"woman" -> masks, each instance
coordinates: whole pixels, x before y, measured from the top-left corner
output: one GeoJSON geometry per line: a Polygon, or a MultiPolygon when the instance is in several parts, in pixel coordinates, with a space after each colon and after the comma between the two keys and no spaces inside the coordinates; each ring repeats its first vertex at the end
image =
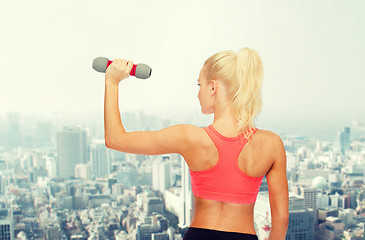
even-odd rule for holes
{"type": "Polygon", "coordinates": [[[269,239],[274,240],[285,239],[288,223],[289,214],[288,205],[288,187],[286,173],[286,155],[282,140],[278,135],[270,131],[255,128],[252,121],[261,109],[261,89],[263,78],[263,69],[261,59],[256,51],[248,48],[243,48],[237,53],[230,51],[223,51],[215,54],[206,60],[200,72],[198,83],[200,87],[198,96],[203,114],[215,113],[213,123],[207,127],[202,128],[189,124],[181,124],[169,127],[156,131],[140,131],[126,132],[121,122],[118,104],[118,85],[121,80],[128,77],[133,65],[131,61],[116,59],[108,68],[105,75],[105,144],[109,148],[128,153],[148,155],[156,155],[168,153],[178,153],[182,155],[190,169],[192,189],[194,196],[194,215],[190,226],[184,236],[184,240],[223,239],[258,239],[254,227],[254,206],[261,181],[265,174],[268,183],[272,222],[269,239]]]}

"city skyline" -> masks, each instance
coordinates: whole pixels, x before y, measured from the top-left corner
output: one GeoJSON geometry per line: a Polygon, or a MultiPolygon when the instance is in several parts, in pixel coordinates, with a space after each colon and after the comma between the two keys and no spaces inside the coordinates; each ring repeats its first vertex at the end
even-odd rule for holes
{"type": "MultiPolygon", "coordinates": [[[[255,122],[256,128],[268,130],[280,135],[291,135],[301,137],[311,138],[322,141],[334,142],[339,132],[344,127],[350,127],[351,135],[351,140],[365,134],[365,123],[354,118],[351,122],[346,121],[340,122],[333,121],[320,123],[320,121],[312,121],[308,120],[306,124],[295,124],[291,125],[281,121],[279,115],[265,113],[266,115],[260,114],[255,122]]],[[[18,112],[20,115],[20,128],[28,131],[35,128],[39,122],[49,122],[54,124],[60,130],[66,127],[72,127],[76,126],[87,127],[98,127],[103,128],[104,124],[103,111],[96,111],[94,112],[61,112],[47,113],[43,114],[18,112]]],[[[126,131],[143,130],[148,126],[148,122],[142,119],[137,119],[140,121],[139,126],[135,128],[131,128],[127,123],[126,115],[132,114],[139,118],[139,114],[150,116],[160,122],[161,129],[164,126],[163,121],[168,121],[172,124],[192,124],[200,127],[207,126],[213,122],[214,114],[204,115],[199,111],[194,112],[190,111],[182,112],[171,109],[170,111],[159,114],[149,111],[121,111],[121,119],[126,131]]],[[[0,134],[5,134],[8,121],[7,113],[0,112],[0,134]]]]}
{"type": "MultiPolygon", "coordinates": [[[[65,127],[62,122],[37,122],[37,128],[31,131],[21,128],[22,113],[9,112],[6,127],[7,131],[0,131],[0,203],[2,207],[0,223],[3,233],[8,235],[34,237],[40,240],[44,235],[48,239],[67,239],[66,236],[77,236],[83,239],[94,236],[100,236],[104,239],[142,239],[149,236],[158,236],[167,240],[180,240],[191,223],[194,210],[193,197],[188,165],[182,155],[173,153],[151,156],[120,152],[108,148],[104,145],[102,126],[85,127],[65,127]],[[63,129],[55,129],[60,125],[63,129]],[[98,221],[102,217],[105,221],[98,221]]],[[[362,210],[364,206],[363,183],[365,169],[364,160],[364,138],[351,141],[350,137],[352,133],[349,127],[343,127],[333,143],[298,137],[291,134],[283,134],[282,138],[287,156],[287,172],[289,191],[289,224],[286,238],[323,239],[334,234],[339,235],[363,236],[362,210]]],[[[264,239],[270,234],[271,218],[267,179],[263,178],[257,197],[254,222],[257,235],[264,239]]],[[[125,124],[130,128],[146,127],[156,129],[171,122],[141,112],[124,114],[125,124]]]]}

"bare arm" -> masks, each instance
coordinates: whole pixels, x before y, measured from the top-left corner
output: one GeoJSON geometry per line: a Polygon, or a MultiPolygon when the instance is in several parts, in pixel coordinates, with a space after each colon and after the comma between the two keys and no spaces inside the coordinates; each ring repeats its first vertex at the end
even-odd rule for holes
{"type": "Polygon", "coordinates": [[[288,185],[286,171],[286,165],[287,161],[286,156],[284,145],[280,137],[276,133],[274,139],[272,146],[272,150],[274,158],[274,162],[271,168],[266,176],[268,184],[270,205],[271,211],[271,228],[269,236],[269,240],[284,240],[285,238],[289,222],[289,200],[288,185]]]}
{"type": "Polygon", "coordinates": [[[189,151],[193,137],[191,133],[193,129],[197,128],[196,126],[189,124],[181,124],[172,126],[156,131],[138,131],[126,132],[122,123],[118,103],[118,93],[120,80],[127,77],[133,64],[133,63],[116,59],[107,69],[105,79],[105,91],[104,114],[105,144],[108,148],[123,152],[146,155],[156,155],[168,153],[178,153],[183,155],[187,151],[189,151]]]}

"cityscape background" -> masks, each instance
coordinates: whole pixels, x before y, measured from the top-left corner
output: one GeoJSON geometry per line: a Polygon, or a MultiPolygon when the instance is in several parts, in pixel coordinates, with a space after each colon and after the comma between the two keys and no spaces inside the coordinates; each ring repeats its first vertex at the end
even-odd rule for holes
{"type": "MultiPolygon", "coordinates": [[[[190,224],[194,210],[194,202],[190,179],[189,169],[183,157],[179,153],[147,156],[125,153],[106,148],[103,125],[70,123],[44,120],[30,119],[36,124],[28,128],[24,128],[21,122],[25,122],[20,112],[8,112],[6,121],[0,132],[0,239],[93,239],[140,240],[144,239],[181,240],[190,224]]],[[[365,171],[365,125],[356,122],[351,126],[341,126],[332,141],[325,141],[298,135],[280,133],[286,150],[289,193],[289,224],[286,239],[364,239],[365,205],[364,177],[365,171]]],[[[138,112],[122,112],[121,117],[126,131],[142,130],[147,131],[156,130],[181,123],[188,123],[203,127],[212,123],[212,118],[200,118],[198,113],[194,116],[186,116],[179,119],[163,118],[140,111],[138,112]]],[[[271,225],[271,216],[267,182],[265,176],[260,187],[255,205],[255,230],[260,239],[268,239],[271,225]]]]}
{"type": "MultiPolygon", "coordinates": [[[[175,154],[148,156],[123,153],[105,148],[103,118],[104,90],[104,75],[90,68],[94,57],[123,58],[150,65],[153,69],[151,79],[139,80],[131,77],[121,82],[119,90],[119,104],[123,125],[127,131],[151,131],[182,123],[192,124],[202,127],[212,123],[213,115],[203,115],[200,111],[196,81],[203,63],[210,55],[222,50],[238,50],[243,47],[249,47],[259,51],[264,63],[263,107],[255,122],[256,127],[278,133],[284,142],[287,158],[287,172],[290,195],[290,221],[286,239],[364,239],[365,209],[365,113],[364,109],[365,95],[365,60],[365,3],[361,1],[241,1],[237,0],[219,1],[110,1],[102,3],[98,1],[0,1],[0,239],[118,239],[181,240],[191,220],[194,208],[188,168],[182,156],[175,154]]],[[[264,177],[255,206],[255,228],[260,240],[269,237],[271,223],[267,182],[264,177]]]]}

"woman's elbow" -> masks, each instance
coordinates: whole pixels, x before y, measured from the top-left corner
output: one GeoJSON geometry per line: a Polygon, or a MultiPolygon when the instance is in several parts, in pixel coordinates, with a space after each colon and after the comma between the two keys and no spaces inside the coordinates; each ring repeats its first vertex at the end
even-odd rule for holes
{"type": "Polygon", "coordinates": [[[110,149],[114,149],[112,147],[111,141],[106,138],[105,139],[105,146],[110,149]]]}

